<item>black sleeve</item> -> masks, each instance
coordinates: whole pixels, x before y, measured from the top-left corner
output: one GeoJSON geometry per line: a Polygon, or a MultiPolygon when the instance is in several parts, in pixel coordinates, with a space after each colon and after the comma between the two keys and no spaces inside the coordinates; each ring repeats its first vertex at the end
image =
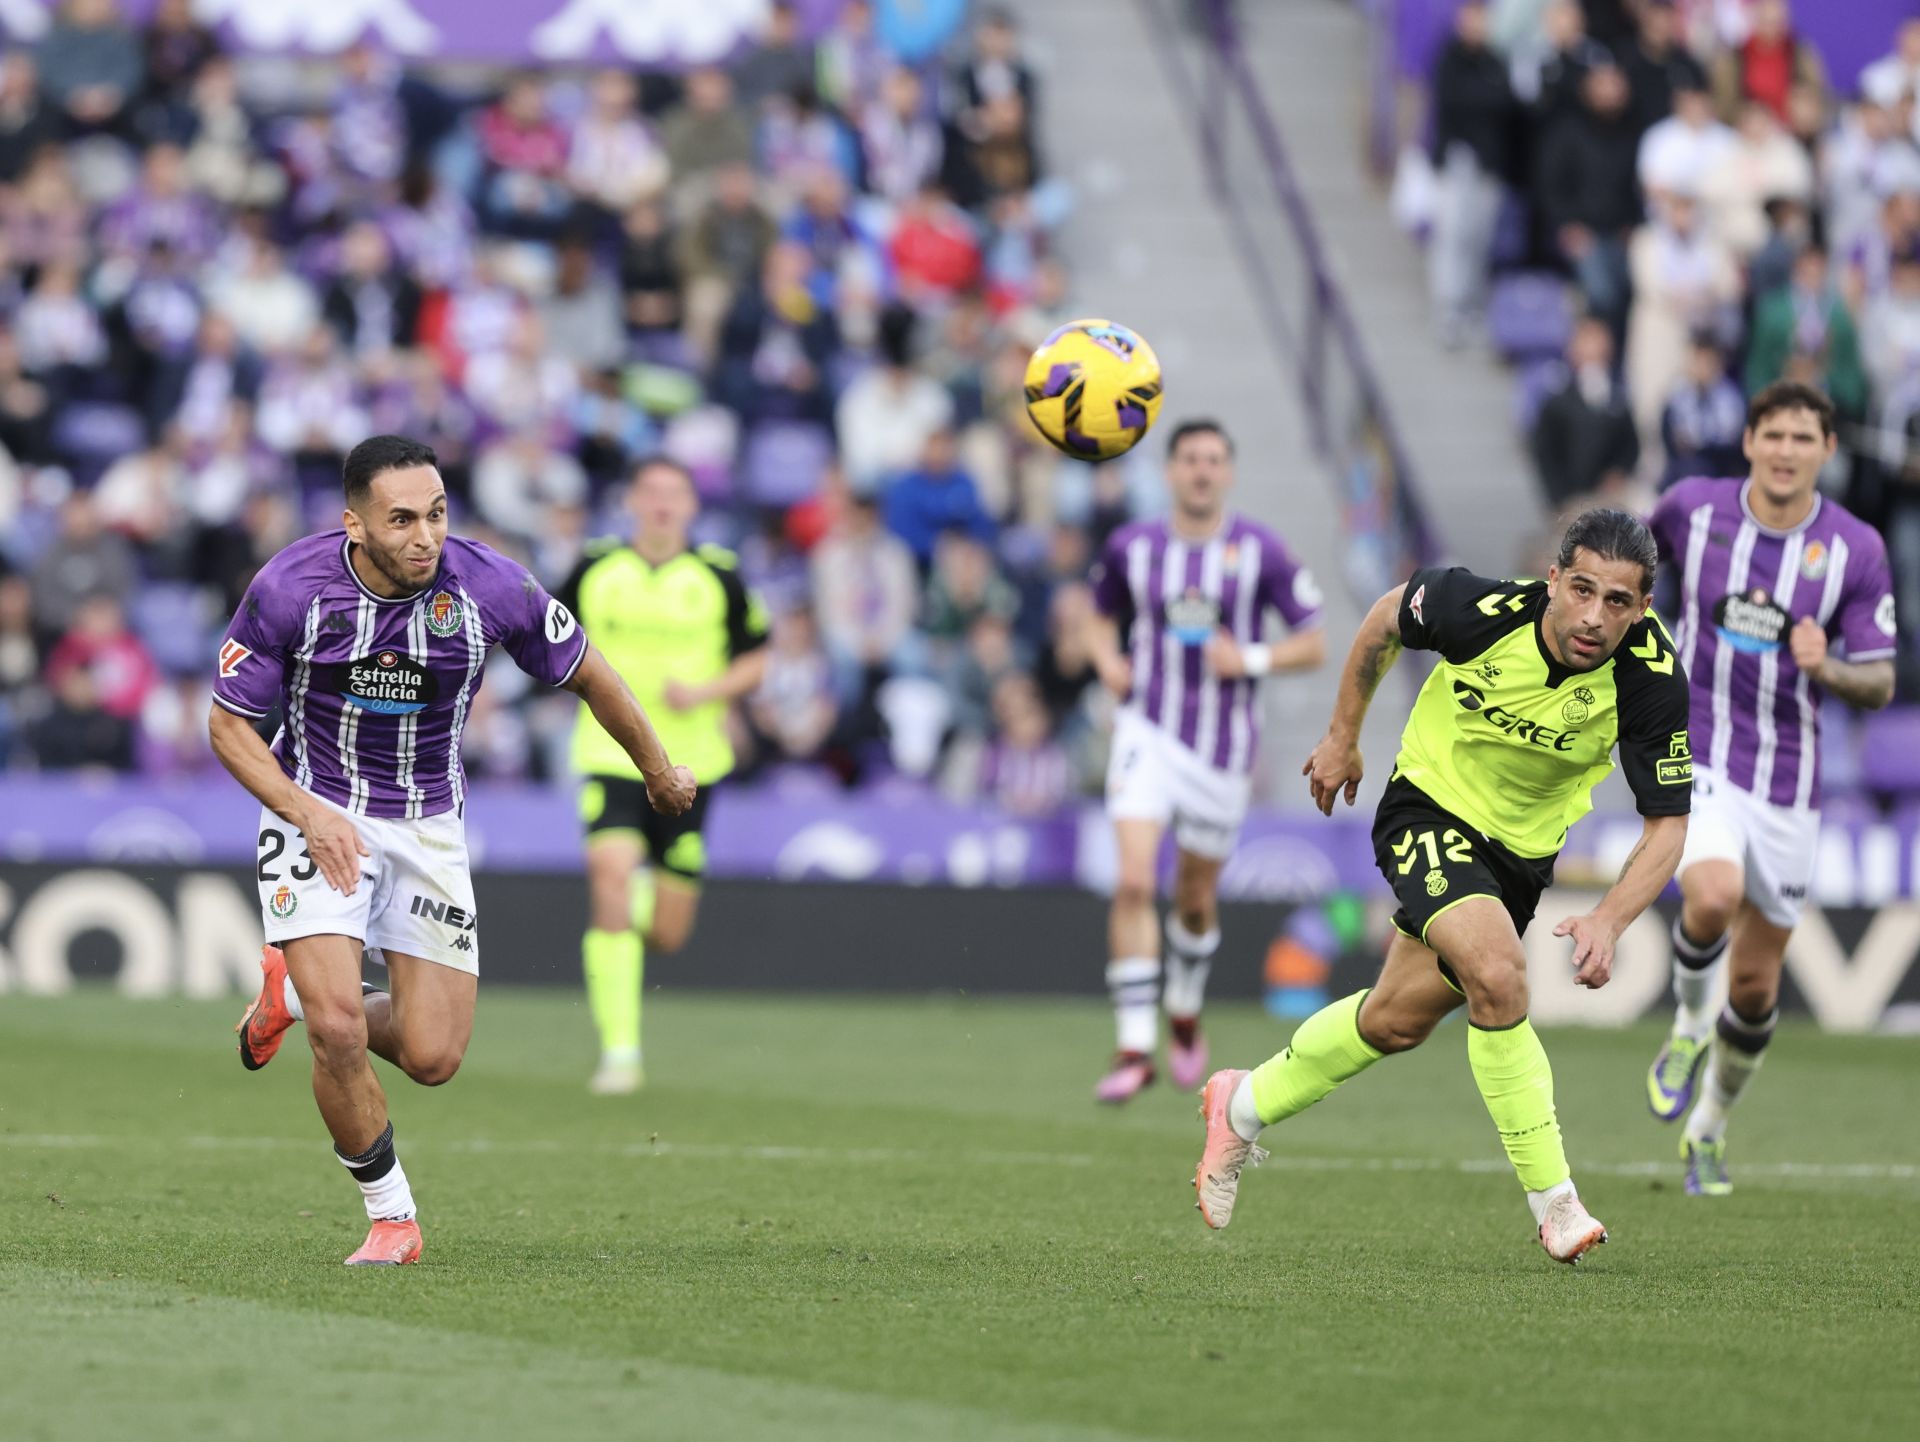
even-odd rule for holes
{"type": "Polygon", "coordinates": [[[1405,648],[1440,652],[1449,662],[1460,664],[1473,659],[1520,624],[1531,624],[1534,602],[1541,589],[1540,583],[1491,580],[1458,567],[1449,569],[1429,568],[1418,571],[1407,581],[1398,616],[1400,636],[1405,648]]]}
{"type": "Polygon", "coordinates": [[[1614,660],[1618,698],[1620,763],[1642,816],[1686,815],[1690,810],[1693,767],[1689,743],[1689,685],[1671,639],[1658,619],[1650,617],[1631,628],[1614,660]]]}
{"type": "Polygon", "coordinates": [[[722,586],[727,602],[726,621],[729,657],[736,659],[765,645],[768,639],[769,627],[765,609],[749,589],[733,567],[725,565],[710,564],[722,586]]]}

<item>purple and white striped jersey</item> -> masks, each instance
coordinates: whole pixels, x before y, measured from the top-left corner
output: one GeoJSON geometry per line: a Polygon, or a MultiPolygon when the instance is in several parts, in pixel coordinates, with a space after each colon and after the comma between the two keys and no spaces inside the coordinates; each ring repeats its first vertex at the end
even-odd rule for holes
{"type": "Polygon", "coordinates": [[[1818,748],[1820,691],[1792,660],[1788,633],[1803,617],[1814,617],[1851,662],[1885,659],[1895,654],[1895,607],[1885,546],[1877,532],[1828,498],[1818,497],[1808,519],[1789,533],[1770,530],[1757,523],[1746,503],[1746,480],[1697,478],[1679,482],[1661,497],[1650,522],[1664,561],[1679,578],[1681,590],[1676,644],[1691,685],[1691,745],[1696,762],[1773,805],[1807,808],[1819,806],[1818,748]]]}
{"type": "Polygon", "coordinates": [[[337,530],[299,540],[278,553],[255,577],[221,647],[213,699],[227,710],[257,720],[280,703],[284,720],[272,750],[294,783],[356,814],[416,820],[460,807],[466,791],[459,744],[491,645],[500,644],[528,675],[553,686],[570,679],[588,645],[573,615],[519,565],[478,542],[448,536],[435,580],[414,597],[381,598],[363,585],[349,563],[347,534],[337,530]]]}
{"type": "Polygon", "coordinates": [[[1199,545],[1179,539],[1165,520],[1136,522],[1113,533],[1092,573],[1095,598],[1101,613],[1119,622],[1133,665],[1133,691],[1125,704],[1217,768],[1243,774],[1251,770],[1257,738],[1257,678],[1219,678],[1204,666],[1204,645],[1217,628],[1224,626],[1241,645],[1263,642],[1267,610],[1277,610],[1292,631],[1318,623],[1322,596],[1309,571],[1298,563],[1275,533],[1239,515],[1229,515],[1216,537],[1199,545]]]}

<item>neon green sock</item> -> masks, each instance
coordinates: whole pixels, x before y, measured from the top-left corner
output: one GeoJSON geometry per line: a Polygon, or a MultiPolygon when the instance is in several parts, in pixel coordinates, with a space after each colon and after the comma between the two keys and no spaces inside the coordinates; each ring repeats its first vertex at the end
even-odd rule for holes
{"type": "Polygon", "coordinates": [[[1380,1059],[1383,1054],[1365,1041],[1358,1030],[1358,1014],[1367,991],[1363,990],[1333,1003],[1302,1022],[1286,1049],[1252,1072],[1253,1099],[1261,1125],[1270,1125],[1292,1116],[1324,1098],[1339,1085],[1380,1059]]]}
{"type": "Polygon", "coordinates": [[[1520,1182],[1530,1192],[1545,1191],[1569,1179],[1570,1173],[1554,1108],[1551,1070],[1547,1054],[1529,1020],[1524,1018],[1514,1026],[1490,1031],[1470,1024],[1468,1047],[1470,1064],[1484,1100],[1520,1182]]]}
{"type": "Polygon", "coordinates": [[[590,1007],[605,1054],[625,1053],[638,1058],[641,1045],[641,986],[643,970],[643,949],[639,933],[631,930],[615,932],[589,929],[586,933],[582,951],[590,1007]]]}
{"type": "Polygon", "coordinates": [[[651,867],[645,867],[638,870],[633,878],[631,888],[633,928],[641,937],[647,936],[652,926],[657,892],[655,874],[651,867]]]}

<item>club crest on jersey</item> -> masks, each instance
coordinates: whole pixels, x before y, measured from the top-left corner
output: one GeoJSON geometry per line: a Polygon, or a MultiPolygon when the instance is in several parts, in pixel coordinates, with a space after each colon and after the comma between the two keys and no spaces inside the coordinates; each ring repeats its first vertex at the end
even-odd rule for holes
{"type": "Polygon", "coordinates": [[[1751,654],[1758,654],[1779,650],[1791,625],[1791,616],[1775,602],[1764,588],[1755,588],[1743,595],[1730,595],[1722,598],[1713,608],[1713,617],[1719,637],[1735,650],[1751,654]]]}
{"type": "Polygon", "coordinates": [[[1214,632],[1219,620],[1219,612],[1216,603],[1203,595],[1198,588],[1188,588],[1185,592],[1167,603],[1165,614],[1167,627],[1179,641],[1188,646],[1203,645],[1214,632]]]}
{"type": "Polygon", "coordinates": [[[443,590],[436,593],[427,605],[425,618],[427,629],[436,636],[443,637],[451,636],[460,629],[464,619],[464,609],[460,600],[448,592],[443,590]]]}
{"type": "Polygon", "coordinates": [[[250,649],[244,646],[237,641],[230,638],[223,643],[219,653],[218,675],[222,678],[230,678],[236,675],[241,664],[253,654],[250,649]]]}
{"type": "Polygon", "coordinates": [[[1800,566],[1801,576],[1810,581],[1817,581],[1823,578],[1827,572],[1830,558],[1829,550],[1822,541],[1816,539],[1807,543],[1803,551],[1800,566]]]}
{"type": "Polygon", "coordinates": [[[333,681],[345,702],[361,709],[385,715],[402,715],[421,711],[438,696],[438,683],[433,673],[412,658],[392,649],[386,649],[369,656],[355,659],[333,667],[333,681]]]}
{"type": "Polygon", "coordinates": [[[1561,709],[1562,720],[1571,725],[1581,725],[1589,719],[1591,707],[1595,700],[1595,695],[1590,689],[1583,686],[1577,688],[1561,709]]]}
{"type": "Polygon", "coordinates": [[[297,910],[297,898],[288,885],[281,884],[269,899],[268,909],[276,919],[287,919],[297,910]]]}

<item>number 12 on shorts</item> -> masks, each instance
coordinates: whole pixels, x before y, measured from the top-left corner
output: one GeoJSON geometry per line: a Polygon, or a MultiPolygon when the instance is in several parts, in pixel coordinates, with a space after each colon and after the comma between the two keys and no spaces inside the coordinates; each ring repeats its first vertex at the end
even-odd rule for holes
{"type": "Polygon", "coordinates": [[[1473,859],[1469,841],[1458,829],[1448,828],[1442,834],[1430,829],[1417,833],[1410,829],[1391,848],[1399,862],[1398,873],[1404,875],[1412,870],[1417,861],[1416,849],[1424,848],[1429,870],[1439,870],[1442,853],[1449,860],[1470,864],[1473,859]]]}

